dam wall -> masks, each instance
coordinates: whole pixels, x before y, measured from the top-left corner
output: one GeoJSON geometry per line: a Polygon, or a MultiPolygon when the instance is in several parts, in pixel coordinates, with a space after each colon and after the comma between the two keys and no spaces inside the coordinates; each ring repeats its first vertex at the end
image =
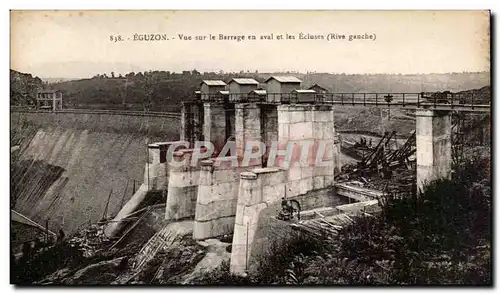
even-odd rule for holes
{"type": "Polygon", "coordinates": [[[144,180],[145,163],[148,162],[148,142],[178,140],[180,118],[172,117],[82,113],[57,113],[11,112],[11,146],[20,146],[17,150],[11,153],[11,196],[16,198],[14,209],[43,225],[49,219],[49,228],[53,231],[63,230],[67,234],[90,222],[95,223],[101,219],[107,206],[108,216],[115,215],[140,187],[144,180]]]}
{"type": "Polygon", "coordinates": [[[120,134],[139,134],[151,136],[153,138],[164,138],[167,131],[173,139],[178,140],[179,138],[180,117],[170,113],[161,114],[157,113],[124,112],[106,112],[79,110],[55,112],[22,111],[16,110],[11,112],[11,127],[19,126],[24,122],[28,122],[40,127],[67,126],[73,129],[120,134]]]}

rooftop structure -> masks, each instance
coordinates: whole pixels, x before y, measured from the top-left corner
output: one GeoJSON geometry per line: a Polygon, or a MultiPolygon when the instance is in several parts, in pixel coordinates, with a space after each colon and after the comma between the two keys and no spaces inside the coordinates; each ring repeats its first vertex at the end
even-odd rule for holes
{"type": "Polygon", "coordinates": [[[257,89],[252,91],[249,93],[261,96],[265,96],[267,93],[267,91],[263,89],[257,89]]]}
{"type": "Polygon", "coordinates": [[[302,83],[302,80],[298,79],[297,77],[291,76],[272,76],[266,80],[265,83],[267,83],[273,79],[279,82],[280,83],[302,83]]]}
{"type": "Polygon", "coordinates": [[[200,90],[201,100],[209,100],[214,98],[220,95],[219,91],[223,91],[226,90],[226,86],[227,86],[225,82],[221,80],[203,80],[201,84],[200,90]]]}
{"type": "Polygon", "coordinates": [[[234,78],[229,82],[228,86],[230,94],[230,100],[233,101],[244,101],[248,99],[248,94],[253,90],[257,89],[259,82],[254,79],[250,78],[234,78]]]}
{"type": "Polygon", "coordinates": [[[293,90],[292,93],[313,93],[313,94],[317,92],[315,90],[307,89],[296,89],[298,90],[293,90]]]}
{"type": "Polygon", "coordinates": [[[296,77],[290,76],[272,76],[266,80],[267,96],[267,102],[273,102],[285,100],[289,100],[291,96],[290,94],[293,90],[300,89],[302,81],[296,77]]]}
{"type": "Polygon", "coordinates": [[[311,86],[307,89],[315,90],[318,93],[328,93],[329,91],[328,89],[318,84],[315,84],[311,86]]]}
{"type": "Polygon", "coordinates": [[[309,89],[295,89],[297,90],[292,90],[292,97],[291,101],[298,103],[314,103],[316,98],[316,91],[309,89]]]}
{"type": "Polygon", "coordinates": [[[234,78],[228,83],[230,84],[234,82],[240,85],[257,85],[260,83],[254,79],[250,78],[234,78]]]}
{"type": "Polygon", "coordinates": [[[267,91],[263,89],[254,89],[256,90],[252,90],[248,95],[248,100],[251,101],[265,101],[267,96],[267,91]]]}
{"type": "Polygon", "coordinates": [[[204,84],[208,86],[226,86],[226,83],[224,81],[220,80],[203,80],[201,84],[202,85],[204,84]]]}

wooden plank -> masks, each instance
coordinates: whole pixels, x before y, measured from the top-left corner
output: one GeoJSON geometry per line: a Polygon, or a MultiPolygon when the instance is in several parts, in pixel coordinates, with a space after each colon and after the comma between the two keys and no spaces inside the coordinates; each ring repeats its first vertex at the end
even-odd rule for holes
{"type": "Polygon", "coordinates": [[[120,237],[120,239],[115,242],[108,250],[110,250],[120,243],[128,233],[134,229],[147,215],[152,209],[152,205],[147,211],[143,213],[141,217],[120,237]]]}

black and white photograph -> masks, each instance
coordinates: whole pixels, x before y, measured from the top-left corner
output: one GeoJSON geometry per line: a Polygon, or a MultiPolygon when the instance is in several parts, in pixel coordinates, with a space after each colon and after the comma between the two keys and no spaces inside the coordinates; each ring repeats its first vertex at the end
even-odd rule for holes
{"type": "Polygon", "coordinates": [[[492,125],[491,12],[487,10],[10,10],[10,284],[16,286],[133,286],[493,286],[492,125]]]}

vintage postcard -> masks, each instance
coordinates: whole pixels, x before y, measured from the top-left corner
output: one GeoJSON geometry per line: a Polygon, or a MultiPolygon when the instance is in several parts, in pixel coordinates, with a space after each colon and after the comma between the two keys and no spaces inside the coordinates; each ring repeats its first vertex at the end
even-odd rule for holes
{"type": "Polygon", "coordinates": [[[68,11],[10,11],[10,282],[15,285],[326,285],[330,286],[385,285],[492,285],[491,77],[490,36],[490,11],[179,11],[68,11]]]}

